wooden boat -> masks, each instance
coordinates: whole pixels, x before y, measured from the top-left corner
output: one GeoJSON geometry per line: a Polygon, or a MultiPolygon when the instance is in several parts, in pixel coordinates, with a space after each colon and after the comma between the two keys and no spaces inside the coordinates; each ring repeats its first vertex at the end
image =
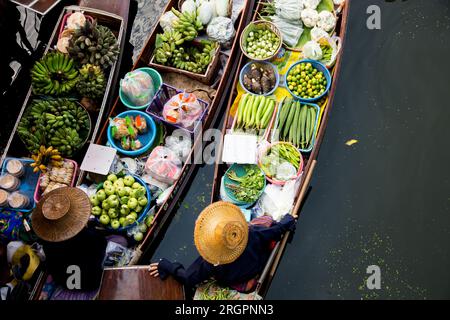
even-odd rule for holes
{"type": "MultiPolygon", "coordinates": [[[[221,73],[215,75],[216,81],[209,87],[214,89],[213,97],[209,101],[209,106],[205,117],[202,124],[202,129],[206,131],[218,119],[221,107],[225,102],[228,93],[236,73],[236,65],[235,61],[238,53],[239,43],[239,37],[243,29],[251,19],[250,11],[254,8],[255,0],[245,0],[241,9],[235,23],[236,34],[232,45],[228,53],[220,52],[223,61],[221,73]]],[[[143,241],[135,248],[134,255],[130,265],[138,263],[143,254],[149,253],[156,238],[163,229],[185,188],[189,182],[189,178],[195,170],[195,158],[198,149],[202,150],[202,135],[194,136],[194,140],[191,151],[188,157],[189,161],[184,164],[180,176],[173,186],[171,193],[162,205],[157,208],[154,215],[153,223],[146,233],[143,241]]],[[[133,69],[149,66],[154,52],[156,38],[157,34],[162,32],[161,26],[157,25],[153,30],[141,54],[134,65],[133,69]]],[[[165,83],[170,81],[182,79],[183,83],[191,86],[194,90],[198,87],[204,90],[205,86],[199,81],[187,77],[177,72],[175,73],[162,73],[162,78],[165,83]]],[[[119,99],[117,99],[109,115],[110,118],[113,117],[126,110],[126,109],[119,99]]],[[[104,124],[96,143],[104,145],[107,141],[107,132],[109,123],[107,120],[104,124]]],[[[178,0],[170,0],[165,8],[163,12],[167,12],[173,7],[177,8],[178,0]]],[[[86,182],[87,176],[87,172],[81,172],[78,184],[86,182]]],[[[167,127],[168,131],[174,129],[167,127]]],[[[181,87],[183,89],[190,89],[181,87]]]]}
{"type": "MultiPolygon", "coordinates": [[[[313,150],[309,153],[302,154],[304,158],[305,164],[298,191],[291,213],[298,213],[309,185],[310,180],[316,164],[318,155],[325,133],[337,86],[337,82],[341,66],[342,58],[342,48],[334,66],[331,71],[332,77],[332,85],[326,101],[321,107],[323,109],[319,128],[316,134],[316,140],[313,150]]],[[[276,246],[273,250],[262,273],[259,278],[256,293],[264,298],[276,271],[278,265],[287,243],[288,233],[276,246]]],[[[216,164],[212,189],[211,203],[220,200],[221,178],[229,167],[225,164],[216,164]]],[[[346,0],[345,5],[337,11],[340,15],[335,32],[344,42],[346,32],[348,15],[350,4],[350,0],[346,0]]],[[[227,113],[222,130],[222,137],[233,127],[234,117],[230,115],[230,111],[237,96],[237,91],[238,81],[235,81],[229,100],[228,99],[227,113]]],[[[238,68],[240,71],[247,61],[247,58],[241,53],[238,68]]],[[[254,20],[260,19],[258,14],[262,8],[262,4],[260,2],[254,16],[254,20]]],[[[219,160],[223,151],[223,140],[219,150],[219,160]]]]}
{"type": "MultiPolygon", "coordinates": [[[[126,21],[119,15],[91,7],[77,6],[69,6],[64,8],[56,24],[50,40],[45,49],[44,55],[54,48],[58,40],[61,25],[66,14],[77,11],[82,11],[86,14],[98,20],[99,24],[104,25],[111,29],[117,38],[120,45],[121,51],[116,61],[110,69],[107,78],[107,84],[104,97],[101,103],[98,107],[98,111],[90,112],[91,122],[91,132],[87,141],[95,141],[101,124],[105,114],[105,110],[109,109],[110,102],[109,98],[113,90],[116,86],[118,78],[117,74],[119,69],[125,42],[126,21]]],[[[29,156],[29,153],[17,133],[17,129],[25,110],[29,105],[33,95],[31,86],[30,86],[13,130],[0,161],[0,166],[7,157],[13,157],[20,158],[29,156]]],[[[77,154],[74,158],[78,163],[87,148],[88,142],[77,154]]]]}

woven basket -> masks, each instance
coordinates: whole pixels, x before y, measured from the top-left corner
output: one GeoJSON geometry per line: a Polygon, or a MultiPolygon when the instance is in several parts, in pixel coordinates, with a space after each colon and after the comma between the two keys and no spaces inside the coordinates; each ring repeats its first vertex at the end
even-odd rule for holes
{"type": "Polygon", "coordinates": [[[252,60],[259,61],[267,61],[273,59],[277,55],[281,48],[283,43],[282,35],[280,31],[276,25],[269,21],[263,20],[259,20],[253,22],[246,26],[241,35],[240,42],[240,46],[241,50],[246,57],[252,60]],[[274,54],[268,57],[262,59],[254,57],[250,55],[245,51],[244,47],[244,43],[247,37],[250,32],[256,29],[261,29],[261,28],[265,29],[269,29],[273,32],[279,37],[280,41],[278,46],[274,52],[274,54]]]}

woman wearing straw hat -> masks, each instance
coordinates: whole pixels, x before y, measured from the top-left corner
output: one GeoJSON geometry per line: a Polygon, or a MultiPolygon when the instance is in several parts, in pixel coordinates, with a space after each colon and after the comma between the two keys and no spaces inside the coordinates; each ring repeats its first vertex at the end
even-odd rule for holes
{"type": "Polygon", "coordinates": [[[47,267],[55,282],[64,288],[88,291],[98,289],[101,280],[103,260],[107,243],[106,239],[93,230],[86,228],[91,210],[91,205],[88,196],[81,190],[77,188],[64,187],[52,191],[45,195],[37,205],[32,214],[32,227],[37,236],[43,240],[43,246],[46,257],[47,267]],[[68,281],[75,271],[70,266],[80,267],[80,287],[71,287],[76,281],[68,281]]]}
{"type": "Polygon", "coordinates": [[[163,258],[157,263],[150,264],[150,275],[164,279],[169,275],[172,275],[189,289],[212,277],[222,285],[237,288],[242,287],[243,291],[249,291],[253,288],[238,285],[247,282],[261,273],[270,254],[270,245],[272,241],[280,240],[282,235],[288,230],[293,231],[295,227],[295,220],[293,216],[288,214],[278,223],[274,223],[269,227],[253,226],[249,227],[239,207],[227,202],[220,201],[212,204],[203,210],[196,221],[194,232],[194,239],[195,245],[200,255],[188,269],[184,269],[183,265],[179,263],[173,263],[163,258]]]}

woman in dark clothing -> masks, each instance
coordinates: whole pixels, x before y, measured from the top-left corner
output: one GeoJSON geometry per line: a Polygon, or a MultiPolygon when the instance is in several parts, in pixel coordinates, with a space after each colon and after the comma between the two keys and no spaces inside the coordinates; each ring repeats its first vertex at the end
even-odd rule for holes
{"type": "Polygon", "coordinates": [[[270,254],[270,244],[274,241],[279,241],[286,231],[295,229],[295,218],[291,215],[287,215],[278,223],[274,223],[271,227],[252,226],[248,227],[244,217],[239,208],[227,202],[217,202],[206,208],[197,219],[194,234],[195,244],[201,256],[195,260],[193,264],[186,270],[181,263],[173,263],[163,258],[157,263],[150,264],[150,271],[151,275],[165,279],[168,275],[172,275],[190,290],[202,282],[212,277],[221,285],[231,287],[244,283],[256,277],[261,273],[270,254]]]}
{"type": "Polygon", "coordinates": [[[32,226],[34,231],[43,241],[43,247],[46,257],[46,263],[49,271],[57,284],[65,288],[86,291],[97,290],[101,282],[103,260],[107,243],[106,239],[93,230],[86,228],[91,210],[91,206],[89,198],[83,191],[77,188],[63,187],[50,192],[39,201],[32,215],[32,226]],[[78,281],[72,276],[76,276],[79,267],[79,274],[78,281]],[[76,270],[68,267],[75,266],[76,270]]]}

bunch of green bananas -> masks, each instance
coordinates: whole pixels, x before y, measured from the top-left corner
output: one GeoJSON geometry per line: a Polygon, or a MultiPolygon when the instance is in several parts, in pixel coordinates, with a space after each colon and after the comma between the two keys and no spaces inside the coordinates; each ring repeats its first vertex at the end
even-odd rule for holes
{"type": "Polygon", "coordinates": [[[74,65],[74,60],[62,53],[58,52],[51,52],[44,56],[40,61],[36,62],[31,71],[32,85],[34,94],[61,95],[70,92],[76,84],[78,80],[78,72],[74,65]]]}
{"type": "Polygon", "coordinates": [[[18,134],[30,152],[34,153],[38,152],[41,145],[52,146],[58,149],[62,155],[70,157],[77,150],[88,133],[91,125],[87,112],[80,106],[72,100],[60,98],[53,100],[34,100],[26,111],[19,124],[18,129],[18,134]]]}
{"type": "Polygon", "coordinates": [[[156,60],[160,63],[165,64],[172,58],[174,50],[176,49],[176,46],[182,45],[184,42],[183,35],[177,31],[171,30],[167,30],[162,34],[158,34],[156,44],[157,42],[157,47],[155,53],[156,60]]]}
{"type": "Polygon", "coordinates": [[[203,25],[201,21],[198,16],[197,11],[191,12],[186,12],[182,13],[172,7],[172,11],[178,19],[174,21],[173,25],[174,29],[184,35],[184,41],[190,41],[194,40],[197,36],[199,31],[203,30],[203,25]]]}

